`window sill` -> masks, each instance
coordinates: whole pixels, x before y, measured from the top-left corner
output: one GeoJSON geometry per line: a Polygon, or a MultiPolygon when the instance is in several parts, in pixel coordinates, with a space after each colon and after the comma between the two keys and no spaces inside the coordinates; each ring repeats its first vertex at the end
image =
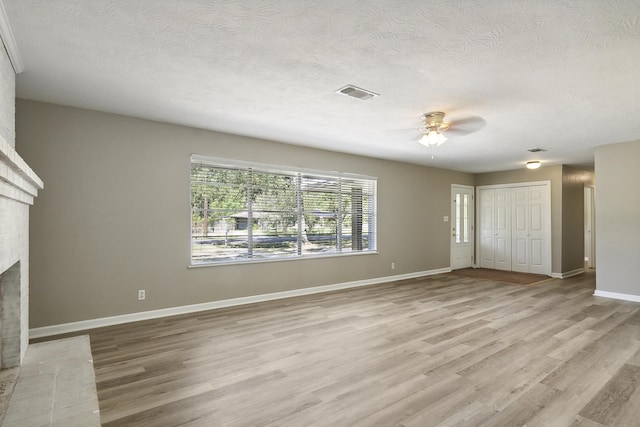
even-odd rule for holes
{"type": "Polygon", "coordinates": [[[243,261],[228,261],[211,263],[195,264],[189,264],[187,269],[195,269],[209,267],[229,266],[246,265],[260,264],[278,262],[286,262],[308,260],[314,260],[332,258],[337,258],[357,256],[378,255],[379,251],[367,251],[365,252],[358,252],[334,254],[322,255],[300,256],[295,256],[288,258],[266,259],[259,259],[243,261]]]}

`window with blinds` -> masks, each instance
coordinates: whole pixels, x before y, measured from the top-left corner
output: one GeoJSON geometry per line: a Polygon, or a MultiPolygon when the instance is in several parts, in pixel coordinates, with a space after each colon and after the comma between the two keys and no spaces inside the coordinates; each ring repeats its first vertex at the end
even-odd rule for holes
{"type": "Polygon", "coordinates": [[[306,170],[293,170],[278,166],[250,163],[193,155],[191,161],[191,265],[273,260],[315,256],[376,252],[376,178],[357,175],[306,170]]]}

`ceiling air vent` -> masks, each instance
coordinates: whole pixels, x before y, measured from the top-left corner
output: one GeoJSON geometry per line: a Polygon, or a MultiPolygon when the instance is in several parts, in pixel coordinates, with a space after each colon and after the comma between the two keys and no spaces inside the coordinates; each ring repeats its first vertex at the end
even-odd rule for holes
{"type": "Polygon", "coordinates": [[[533,148],[526,150],[533,153],[541,152],[545,152],[547,150],[540,148],[533,148]]]}
{"type": "Polygon", "coordinates": [[[337,90],[336,92],[361,100],[369,100],[380,95],[376,93],[368,90],[367,90],[351,85],[347,85],[337,90]]]}

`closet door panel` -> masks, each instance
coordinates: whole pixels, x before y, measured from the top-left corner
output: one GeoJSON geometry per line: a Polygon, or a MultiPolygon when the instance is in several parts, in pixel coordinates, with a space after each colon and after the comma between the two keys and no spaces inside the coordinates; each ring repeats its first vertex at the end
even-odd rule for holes
{"type": "Polygon", "coordinates": [[[512,190],[513,194],[511,210],[512,214],[512,263],[511,270],[519,272],[529,272],[529,258],[528,237],[529,223],[528,200],[528,187],[517,187],[512,190]]]}
{"type": "Polygon", "coordinates": [[[494,190],[480,190],[479,194],[480,210],[480,230],[479,247],[480,267],[495,269],[495,243],[494,220],[494,190]]]}
{"type": "Polygon", "coordinates": [[[544,259],[543,240],[539,239],[531,239],[529,244],[530,248],[530,272],[535,272],[540,274],[544,274],[544,259]],[[541,273],[537,272],[542,271],[541,273]]]}
{"type": "Polygon", "coordinates": [[[511,270],[511,260],[510,241],[507,239],[501,237],[497,237],[495,243],[495,268],[501,270],[511,270]]]}
{"type": "Polygon", "coordinates": [[[494,217],[495,251],[495,269],[511,271],[511,189],[506,188],[504,189],[495,189],[494,217]]]}
{"type": "Polygon", "coordinates": [[[547,237],[547,231],[550,226],[547,222],[545,214],[549,209],[548,202],[548,188],[545,186],[533,186],[528,188],[529,192],[528,213],[529,218],[528,225],[530,260],[530,265],[529,272],[539,274],[549,274],[550,269],[547,265],[549,245],[546,241],[547,237]]]}

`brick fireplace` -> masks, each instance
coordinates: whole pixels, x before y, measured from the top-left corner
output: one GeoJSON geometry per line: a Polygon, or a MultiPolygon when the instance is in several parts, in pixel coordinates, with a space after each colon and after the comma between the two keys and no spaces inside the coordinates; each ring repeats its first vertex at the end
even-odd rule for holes
{"type": "Polygon", "coordinates": [[[20,366],[27,348],[29,336],[29,210],[39,190],[43,188],[43,182],[17,153],[15,149],[15,98],[16,74],[25,71],[1,0],[0,1],[0,368],[4,369],[20,366]]]}
{"type": "Polygon", "coordinates": [[[0,135],[0,336],[0,360],[2,369],[19,366],[28,346],[29,326],[28,319],[29,311],[28,287],[29,261],[29,208],[33,203],[38,191],[43,188],[43,183],[5,139],[0,135]]]}

